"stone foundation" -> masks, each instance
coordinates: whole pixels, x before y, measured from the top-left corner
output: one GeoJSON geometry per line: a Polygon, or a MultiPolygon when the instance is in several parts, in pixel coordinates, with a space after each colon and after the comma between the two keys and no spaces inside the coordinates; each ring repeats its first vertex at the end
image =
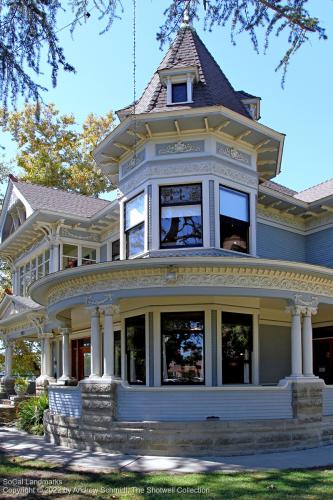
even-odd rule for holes
{"type": "Polygon", "coordinates": [[[99,416],[89,422],[84,419],[78,419],[53,415],[46,412],[44,418],[46,440],[59,445],[85,450],[117,453],[180,456],[204,456],[237,455],[314,447],[333,442],[333,417],[325,417],[322,421],[320,426],[316,423],[306,423],[297,419],[285,420],[254,421],[236,422],[216,421],[194,422],[112,422],[99,416]]]}
{"type": "Polygon", "coordinates": [[[82,396],[82,414],[80,418],[66,417],[45,412],[44,421],[46,439],[59,445],[93,451],[118,452],[129,454],[137,454],[187,456],[206,456],[235,455],[257,453],[314,447],[333,442],[333,417],[322,417],[322,395],[323,383],[314,379],[300,382],[288,381],[292,386],[292,405],[294,418],[262,420],[232,421],[213,420],[172,422],[160,421],[145,421],[133,422],[117,421],[117,385],[85,382],[80,384],[82,396]]]}

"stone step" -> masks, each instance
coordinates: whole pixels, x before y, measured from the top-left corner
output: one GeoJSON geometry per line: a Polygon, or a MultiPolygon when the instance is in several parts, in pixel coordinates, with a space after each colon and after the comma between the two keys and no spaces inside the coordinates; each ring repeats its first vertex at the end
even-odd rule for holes
{"type": "Polygon", "coordinates": [[[0,406],[12,406],[12,401],[9,399],[0,399],[0,406]]]}
{"type": "Polygon", "coordinates": [[[0,424],[4,424],[10,422],[11,422],[16,419],[16,411],[15,407],[7,405],[0,405],[0,424]]]}

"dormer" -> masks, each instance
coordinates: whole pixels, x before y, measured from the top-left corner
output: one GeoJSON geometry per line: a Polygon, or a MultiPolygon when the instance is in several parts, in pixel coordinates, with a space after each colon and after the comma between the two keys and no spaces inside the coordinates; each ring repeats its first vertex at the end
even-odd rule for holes
{"type": "Polygon", "coordinates": [[[260,117],[260,104],[261,98],[247,93],[242,90],[237,92],[241,101],[253,120],[259,121],[260,117]]]}
{"type": "Polygon", "coordinates": [[[197,66],[189,66],[178,68],[162,69],[158,71],[161,83],[167,90],[167,106],[178,104],[188,104],[193,102],[193,85],[199,81],[199,72],[197,66]]]}

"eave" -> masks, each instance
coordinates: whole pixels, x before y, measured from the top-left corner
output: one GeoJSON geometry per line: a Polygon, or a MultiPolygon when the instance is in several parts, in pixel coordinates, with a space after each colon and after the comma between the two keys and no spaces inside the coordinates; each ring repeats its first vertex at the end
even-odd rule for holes
{"type": "Polygon", "coordinates": [[[46,228],[50,224],[60,223],[63,227],[68,227],[101,233],[105,231],[108,226],[119,222],[119,209],[118,202],[114,201],[108,206],[99,211],[92,217],[82,217],[43,210],[37,210],[13,233],[0,244],[0,255],[10,259],[14,257],[37,240],[45,236],[45,230],[42,229],[44,224],[46,228]]]}
{"type": "Polygon", "coordinates": [[[333,213],[333,196],[324,197],[323,199],[308,203],[298,199],[290,195],[284,194],[259,184],[258,204],[267,209],[272,209],[298,217],[305,221],[322,216],[328,213],[333,213]]]}
{"type": "Polygon", "coordinates": [[[187,109],[183,107],[176,110],[146,113],[134,116],[130,115],[115,128],[97,147],[93,153],[96,161],[101,169],[114,180],[119,175],[119,163],[131,157],[137,149],[141,147],[149,140],[173,136],[180,138],[195,134],[208,134],[215,133],[226,139],[237,143],[257,153],[257,168],[260,179],[270,179],[276,176],[280,171],[284,140],[284,135],[247,117],[222,106],[209,106],[211,107],[193,108],[187,109]]]}

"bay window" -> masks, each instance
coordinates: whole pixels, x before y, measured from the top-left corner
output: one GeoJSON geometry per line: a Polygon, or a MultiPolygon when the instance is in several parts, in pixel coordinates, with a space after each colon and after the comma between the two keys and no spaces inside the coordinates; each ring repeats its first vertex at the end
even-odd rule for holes
{"type": "Polygon", "coordinates": [[[220,244],[221,248],[245,253],[249,253],[249,229],[250,225],[249,216],[249,195],[246,193],[222,186],[220,186],[220,244]]]}
{"type": "Polygon", "coordinates": [[[126,245],[126,257],[130,258],[144,252],[144,222],[145,218],[144,199],[144,193],[142,193],[125,203],[125,223],[126,245]]]}
{"type": "Polygon", "coordinates": [[[140,384],[144,385],[146,382],[146,369],[145,336],[145,315],[141,315],[125,319],[125,326],[126,349],[127,369],[127,379],[129,384],[140,384]]]}
{"type": "Polygon", "coordinates": [[[204,384],[204,359],[203,355],[204,347],[204,312],[176,312],[174,313],[162,313],[161,318],[162,342],[162,384],[204,384]]]}
{"type": "Polygon", "coordinates": [[[202,219],[202,188],[201,184],[189,184],[187,185],[165,186],[160,187],[160,248],[190,247],[203,246],[202,219]]]}

